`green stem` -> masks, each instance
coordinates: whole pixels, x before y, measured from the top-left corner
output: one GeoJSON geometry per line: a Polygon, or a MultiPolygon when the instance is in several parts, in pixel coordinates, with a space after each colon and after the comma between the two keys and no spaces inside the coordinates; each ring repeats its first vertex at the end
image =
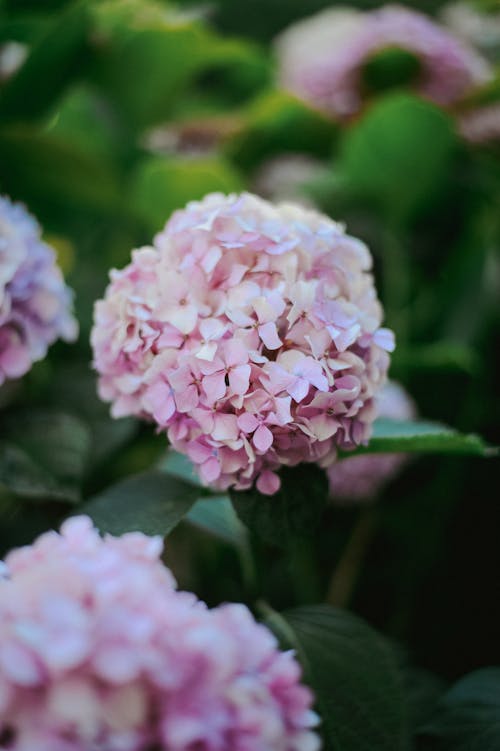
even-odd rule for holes
{"type": "Polygon", "coordinates": [[[388,325],[395,331],[398,343],[401,347],[408,343],[410,335],[410,324],[409,307],[411,291],[410,252],[404,239],[404,232],[394,224],[390,224],[386,229],[383,248],[383,292],[388,325]]]}
{"type": "Polygon", "coordinates": [[[316,552],[313,538],[308,536],[302,536],[290,534],[288,542],[289,564],[296,600],[298,605],[310,604],[321,600],[322,591],[316,557],[316,552]]]}
{"type": "Polygon", "coordinates": [[[378,514],[372,506],[361,511],[353,529],[350,537],[331,578],[326,599],[328,604],[338,607],[346,607],[350,602],[368,548],[373,538],[377,526],[378,514]]]}

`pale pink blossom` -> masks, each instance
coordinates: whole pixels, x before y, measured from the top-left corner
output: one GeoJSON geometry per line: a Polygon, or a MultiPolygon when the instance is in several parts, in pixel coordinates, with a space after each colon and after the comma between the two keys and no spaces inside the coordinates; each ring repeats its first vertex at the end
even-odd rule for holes
{"type": "Polygon", "coordinates": [[[173,575],[161,564],[162,538],[133,533],[102,539],[87,517],[76,517],[64,523],[59,534],[50,531],[37,539],[33,545],[9,553],[0,578],[0,748],[12,751],[236,751],[317,751],[320,741],[312,729],[317,723],[310,690],[300,683],[301,670],[292,652],[280,652],[275,637],[262,625],[257,624],[245,605],[229,604],[210,609],[190,593],[176,591],[173,575]]]}
{"type": "Polygon", "coordinates": [[[105,298],[96,304],[92,341],[101,397],[112,402],[113,414],[133,414],[152,420],[167,433],[171,444],[194,462],[203,481],[218,488],[248,489],[256,482],[261,492],[274,492],[279,488],[278,468],[305,462],[334,462],[336,448],[349,449],[368,441],[374,416],[374,398],[384,382],[394,341],[392,333],[381,327],[382,310],[374,289],[369,251],[360,241],[347,235],[342,227],[321,214],[287,203],[275,206],[250,194],[226,196],[213,194],[176,212],[150,247],[134,251],[132,263],[121,271],[113,271],[105,298]]]}
{"type": "Polygon", "coordinates": [[[337,8],[324,11],[293,25],[278,37],[276,44],[281,84],[301,98],[335,118],[347,118],[357,113],[365,103],[366,91],[363,78],[365,67],[378,53],[388,49],[397,49],[410,53],[416,59],[419,69],[410,85],[417,93],[444,107],[452,105],[480,86],[492,79],[493,73],[490,65],[481,55],[438,23],[421,13],[399,5],[387,5],[369,12],[362,12],[347,8],[337,8]]]}
{"type": "Polygon", "coordinates": [[[15,204],[5,197],[0,197],[0,385],[6,380],[18,378],[26,373],[35,362],[44,358],[50,345],[60,338],[69,341],[76,339],[78,328],[71,311],[72,299],[71,291],[65,284],[52,248],[42,241],[40,228],[36,221],[21,204],[15,204]]]}
{"type": "MultiPolygon", "coordinates": [[[[336,503],[340,505],[352,502],[366,502],[374,499],[379,492],[397,475],[408,461],[408,456],[404,454],[391,454],[375,453],[370,454],[348,457],[337,462],[328,469],[328,475],[331,499],[336,503]]],[[[402,386],[395,382],[389,381],[377,396],[376,401],[377,417],[400,421],[410,420],[416,416],[416,408],[414,402],[402,386]]]]}

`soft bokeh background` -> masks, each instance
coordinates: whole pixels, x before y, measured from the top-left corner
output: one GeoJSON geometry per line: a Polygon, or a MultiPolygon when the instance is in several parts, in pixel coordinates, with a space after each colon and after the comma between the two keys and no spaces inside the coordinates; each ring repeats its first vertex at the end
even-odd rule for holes
{"type": "MultiPolygon", "coordinates": [[[[130,420],[112,422],[96,397],[88,341],[93,301],[103,293],[109,268],[126,265],[132,248],[149,241],[174,209],[213,190],[227,192],[250,189],[272,198],[298,198],[342,221],[372,248],[381,296],[398,339],[391,374],[411,392],[420,414],[484,436],[492,445],[500,442],[499,340],[500,137],[486,144],[469,144],[458,134],[457,117],[407,94],[382,91],[359,116],[339,126],[278,87],[272,39],[290,23],[332,4],[317,0],[222,0],[204,3],[185,1],[178,6],[146,0],[112,0],[72,2],[9,0],[0,3],[0,42],[9,53],[0,92],[0,190],[27,205],[43,225],[45,238],[55,246],[68,282],[74,289],[81,334],[77,346],[60,345],[21,382],[2,388],[3,435],[47,433],[43,423],[29,421],[33,406],[63,413],[57,440],[62,447],[69,441],[82,454],[64,499],[1,492],[1,550],[26,541],[69,512],[68,508],[117,479],[162,460],[165,439],[130,420]],[[26,55],[18,72],[9,72],[9,65],[26,55]]],[[[346,604],[408,649],[415,663],[449,679],[480,666],[500,661],[499,632],[500,509],[498,461],[457,457],[423,457],[410,462],[360,524],[358,508],[330,508],[319,546],[324,591],[353,528],[361,529],[346,604]]],[[[170,540],[171,560],[179,580],[210,602],[254,597],[245,553],[185,523],[170,540]]],[[[291,602],[288,573],[270,548],[258,591],[279,607],[291,602]]],[[[466,107],[500,100],[497,78],[466,107]]],[[[437,16],[445,3],[424,0],[407,4],[437,16]]],[[[499,14],[494,3],[476,2],[474,9],[499,14]]],[[[487,50],[493,65],[500,59],[500,44],[487,50]]],[[[341,5],[373,9],[381,4],[368,1],[341,5]]]]}

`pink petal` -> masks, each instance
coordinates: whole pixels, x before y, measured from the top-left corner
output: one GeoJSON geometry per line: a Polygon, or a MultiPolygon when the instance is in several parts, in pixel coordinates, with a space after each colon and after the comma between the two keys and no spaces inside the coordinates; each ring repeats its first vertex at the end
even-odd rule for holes
{"type": "Polygon", "coordinates": [[[257,450],[263,453],[267,451],[271,446],[273,442],[273,435],[271,431],[265,425],[261,425],[256,431],[253,437],[253,443],[257,450]]]}
{"type": "Polygon", "coordinates": [[[221,467],[219,462],[216,457],[212,457],[200,466],[200,475],[203,481],[207,483],[212,483],[220,477],[221,471],[221,467]]]}
{"type": "Polygon", "coordinates": [[[228,375],[230,387],[233,393],[237,395],[242,395],[246,393],[249,387],[249,382],[251,371],[250,365],[242,365],[229,371],[229,375],[228,375]]]}
{"type": "Polygon", "coordinates": [[[276,325],[274,322],[268,322],[258,327],[259,336],[268,350],[273,350],[277,349],[282,346],[282,342],[278,335],[276,325]]]}
{"type": "Polygon", "coordinates": [[[193,383],[181,392],[175,392],[175,401],[179,412],[183,413],[190,412],[198,406],[200,399],[198,389],[193,383]]]}
{"type": "Polygon", "coordinates": [[[226,391],[225,376],[225,372],[220,372],[205,376],[202,380],[203,389],[207,397],[209,404],[213,404],[218,400],[224,397],[226,391]]]}
{"type": "Polygon", "coordinates": [[[279,476],[275,473],[269,470],[266,470],[260,474],[257,480],[256,485],[259,492],[265,495],[273,495],[279,490],[281,483],[279,476]]]}
{"type": "Polygon", "coordinates": [[[232,367],[246,364],[248,361],[248,350],[240,339],[232,339],[224,343],[224,353],[226,365],[231,368],[232,367]]]}
{"type": "Polygon", "coordinates": [[[242,431],[246,433],[250,433],[256,430],[259,425],[259,421],[256,416],[248,412],[245,412],[237,418],[237,422],[238,426],[242,431]]]}
{"type": "Polygon", "coordinates": [[[394,351],[396,345],[394,333],[389,329],[385,328],[381,328],[373,335],[373,340],[376,345],[389,352],[394,351]]]}
{"type": "Polygon", "coordinates": [[[214,417],[214,428],[212,432],[212,439],[219,441],[229,441],[238,439],[239,431],[236,416],[227,414],[216,414],[214,417]]]}
{"type": "Polygon", "coordinates": [[[307,380],[300,378],[296,378],[294,382],[289,386],[288,386],[287,390],[290,395],[296,402],[300,402],[307,396],[309,389],[309,383],[307,380]]]}
{"type": "Polygon", "coordinates": [[[168,310],[168,321],[180,331],[184,334],[188,334],[192,332],[196,326],[198,318],[198,310],[195,306],[189,305],[184,306],[179,306],[168,310]]]}
{"type": "Polygon", "coordinates": [[[220,338],[224,333],[227,327],[218,319],[212,318],[202,319],[199,326],[200,332],[204,340],[207,341],[220,338]]]}

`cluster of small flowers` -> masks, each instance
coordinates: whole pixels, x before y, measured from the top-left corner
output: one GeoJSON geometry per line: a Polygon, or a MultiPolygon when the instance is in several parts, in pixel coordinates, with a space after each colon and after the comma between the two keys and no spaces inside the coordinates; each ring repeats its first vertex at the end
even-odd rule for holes
{"type": "Polygon", "coordinates": [[[279,489],[279,478],[274,472],[282,465],[294,465],[304,461],[327,465],[334,460],[336,447],[350,449],[368,440],[374,416],[374,397],[385,381],[390,351],[394,346],[393,333],[380,327],[382,312],[370,274],[371,256],[364,243],[346,235],[342,227],[320,214],[289,204],[275,206],[250,194],[226,196],[214,193],[174,214],[155,241],[155,246],[135,250],[131,264],[121,271],[114,271],[104,300],[97,302],[92,340],[101,398],[112,402],[113,416],[132,414],[150,418],[165,430],[174,448],[188,455],[198,468],[203,481],[219,488],[248,489],[256,479],[258,490],[271,495],[279,489]]]}
{"type": "Polygon", "coordinates": [[[22,205],[14,204],[4,197],[0,197],[0,385],[6,378],[16,378],[23,375],[31,368],[32,364],[45,356],[50,345],[59,337],[71,342],[77,336],[77,324],[71,313],[72,296],[65,284],[52,249],[41,240],[39,227],[35,220],[22,205]]]}
{"type": "Polygon", "coordinates": [[[442,106],[449,106],[460,99],[475,87],[488,81],[492,76],[491,66],[479,54],[444,28],[421,13],[396,5],[390,5],[370,12],[342,9],[324,11],[289,28],[278,39],[276,44],[282,84],[294,93],[335,118],[349,117],[358,112],[364,101],[363,71],[366,65],[376,54],[387,49],[399,49],[410,52],[421,66],[414,85],[417,90],[423,96],[442,106]]]}
{"type": "MultiPolygon", "coordinates": [[[[333,501],[338,504],[373,500],[382,489],[402,468],[408,460],[408,456],[404,454],[379,454],[378,453],[349,457],[335,463],[328,471],[330,494],[333,501]]],[[[400,421],[409,420],[416,417],[416,408],[414,402],[405,390],[397,383],[390,381],[384,387],[376,398],[377,412],[377,417],[400,421]]]]}
{"type": "Polygon", "coordinates": [[[491,104],[480,107],[463,114],[459,121],[459,129],[463,137],[473,144],[483,144],[496,143],[500,142],[500,103],[495,102],[491,104]]]}
{"type": "Polygon", "coordinates": [[[60,534],[51,531],[41,536],[33,545],[13,551],[7,557],[0,574],[0,748],[17,751],[191,751],[317,751],[320,741],[311,728],[317,723],[310,690],[300,683],[300,668],[291,652],[279,652],[274,636],[255,620],[244,605],[224,605],[210,610],[191,593],[177,592],[170,572],[161,563],[162,540],[135,533],[102,539],[87,517],[76,517],[64,523],[60,534]]]}

